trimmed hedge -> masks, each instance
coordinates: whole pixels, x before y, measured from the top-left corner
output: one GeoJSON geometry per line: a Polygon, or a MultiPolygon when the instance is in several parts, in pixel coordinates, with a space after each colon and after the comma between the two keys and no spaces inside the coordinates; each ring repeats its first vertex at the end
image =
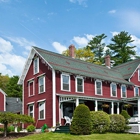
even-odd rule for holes
{"type": "Polygon", "coordinates": [[[125,131],[126,123],[125,125],[125,120],[123,116],[119,114],[113,114],[111,115],[110,116],[110,122],[111,120],[110,127],[110,131],[113,132],[117,133],[124,132],[125,131]]]}
{"type": "Polygon", "coordinates": [[[31,124],[32,125],[28,125],[26,129],[28,132],[34,132],[35,130],[35,126],[31,124]]]}
{"type": "Polygon", "coordinates": [[[89,109],[86,105],[82,104],[81,104],[75,108],[72,121],[70,128],[70,132],[71,134],[82,135],[86,135],[91,134],[92,127],[91,122],[90,110],[89,109]]]}
{"type": "Polygon", "coordinates": [[[106,112],[100,111],[92,111],[90,112],[92,123],[92,127],[93,125],[92,132],[95,133],[104,133],[108,131],[109,129],[110,124],[110,120],[109,116],[106,112]]]}

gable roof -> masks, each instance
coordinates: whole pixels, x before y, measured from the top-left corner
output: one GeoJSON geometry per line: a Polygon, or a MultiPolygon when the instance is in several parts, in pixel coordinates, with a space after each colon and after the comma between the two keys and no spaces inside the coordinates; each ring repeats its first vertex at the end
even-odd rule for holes
{"type": "Polygon", "coordinates": [[[1,93],[6,96],[8,95],[0,88],[0,93],[1,93]]]}
{"type": "Polygon", "coordinates": [[[28,69],[35,54],[39,55],[49,66],[55,70],[57,70],[63,72],[71,73],[77,75],[83,76],[85,77],[89,77],[94,79],[98,79],[106,81],[110,81],[112,82],[124,84],[129,85],[134,85],[133,83],[129,82],[128,81],[124,79],[123,75],[119,71],[114,69],[110,69],[105,66],[98,65],[96,64],[90,63],[77,59],[76,59],[52,52],[36,47],[32,47],[32,49],[29,56],[27,60],[22,74],[18,82],[18,84],[22,84],[23,81],[27,73],[28,69]]]}
{"type": "Polygon", "coordinates": [[[136,71],[139,66],[140,62],[140,59],[135,59],[135,60],[124,63],[114,67],[111,69],[114,69],[121,73],[124,78],[124,79],[128,79],[132,77],[133,73],[136,71]]]}
{"type": "Polygon", "coordinates": [[[22,103],[20,99],[21,98],[11,97],[6,97],[6,111],[8,112],[19,113],[20,112],[21,114],[22,110],[22,103]]]}

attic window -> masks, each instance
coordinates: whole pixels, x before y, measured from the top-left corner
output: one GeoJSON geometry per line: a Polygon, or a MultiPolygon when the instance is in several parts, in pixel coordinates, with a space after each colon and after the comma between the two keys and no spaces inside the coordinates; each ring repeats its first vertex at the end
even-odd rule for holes
{"type": "Polygon", "coordinates": [[[39,71],[39,59],[40,58],[36,57],[33,62],[34,72],[34,74],[37,74],[39,71]]]}

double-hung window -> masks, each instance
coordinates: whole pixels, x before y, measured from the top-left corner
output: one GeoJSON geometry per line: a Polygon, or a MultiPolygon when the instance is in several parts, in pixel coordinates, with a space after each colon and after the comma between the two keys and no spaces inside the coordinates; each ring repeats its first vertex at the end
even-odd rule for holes
{"type": "Polygon", "coordinates": [[[40,76],[38,80],[39,82],[39,93],[41,93],[45,92],[45,76],[40,76]]]}
{"type": "Polygon", "coordinates": [[[34,95],[34,80],[32,80],[28,82],[28,93],[29,97],[34,95]]]}
{"type": "Polygon", "coordinates": [[[95,82],[95,94],[98,95],[102,95],[102,82],[103,81],[97,80],[95,82]]]}
{"type": "Polygon", "coordinates": [[[45,101],[41,102],[38,103],[39,109],[39,119],[42,120],[40,119],[45,119],[45,101]]]}
{"type": "Polygon", "coordinates": [[[84,81],[83,77],[76,77],[76,92],[82,92],[83,94],[84,90],[84,81]]]}
{"type": "Polygon", "coordinates": [[[28,107],[28,115],[34,118],[34,104],[29,104],[28,107]]]}
{"type": "Polygon", "coordinates": [[[127,95],[126,86],[125,85],[121,85],[121,96],[122,98],[126,98],[127,97],[126,93],[127,95]]]}
{"type": "Polygon", "coordinates": [[[66,74],[61,74],[61,90],[70,91],[70,75],[66,74]]]}
{"type": "Polygon", "coordinates": [[[34,74],[37,74],[39,71],[39,58],[37,56],[35,59],[34,57],[33,66],[34,74]]]}
{"type": "Polygon", "coordinates": [[[117,85],[115,83],[111,83],[110,87],[111,91],[111,96],[113,97],[117,97],[117,85]]]}
{"type": "Polygon", "coordinates": [[[134,87],[134,96],[139,96],[139,88],[138,87],[134,87]]]}
{"type": "Polygon", "coordinates": [[[140,81],[140,69],[138,69],[138,81],[140,81]]]}

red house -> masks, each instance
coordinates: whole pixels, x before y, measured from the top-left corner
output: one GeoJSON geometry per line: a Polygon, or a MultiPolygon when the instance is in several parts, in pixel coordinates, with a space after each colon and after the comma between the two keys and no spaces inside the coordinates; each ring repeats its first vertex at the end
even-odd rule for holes
{"type": "Polygon", "coordinates": [[[6,96],[7,96],[5,92],[1,89],[0,90],[0,111],[6,111],[6,96]]]}
{"type": "MultiPolygon", "coordinates": [[[[68,57],[36,47],[32,47],[31,51],[27,60],[25,64],[24,69],[18,83],[23,85],[23,113],[31,116],[35,118],[36,124],[36,128],[40,128],[45,122],[49,127],[54,126],[59,122],[62,126],[64,123],[64,116],[67,116],[71,118],[75,107],[82,103],[86,104],[90,110],[103,110],[110,114],[118,114],[127,106],[127,110],[131,116],[137,115],[137,123],[140,122],[140,99],[139,95],[140,79],[140,59],[128,62],[112,68],[110,66],[110,57],[108,56],[105,57],[105,62],[106,66],[103,66],[90,63],[74,58],[74,51],[75,47],[72,45],[70,45],[70,57],[68,57]]],[[[140,132],[139,128],[138,131],[140,132]]]]}

